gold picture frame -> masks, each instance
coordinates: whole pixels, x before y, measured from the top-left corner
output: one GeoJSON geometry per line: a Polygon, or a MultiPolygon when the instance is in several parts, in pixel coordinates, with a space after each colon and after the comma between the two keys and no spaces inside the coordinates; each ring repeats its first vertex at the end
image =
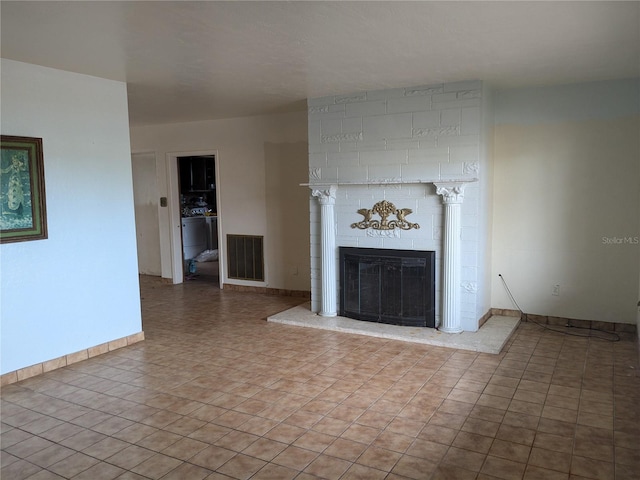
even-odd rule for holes
{"type": "Polygon", "coordinates": [[[46,206],[42,138],[1,135],[1,142],[0,156],[0,243],[4,243],[46,239],[47,234],[46,206]]]}

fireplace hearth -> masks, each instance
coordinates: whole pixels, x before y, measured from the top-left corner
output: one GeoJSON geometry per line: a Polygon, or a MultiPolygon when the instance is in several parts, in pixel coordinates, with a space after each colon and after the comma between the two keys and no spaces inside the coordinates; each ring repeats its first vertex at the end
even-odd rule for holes
{"type": "Polygon", "coordinates": [[[340,269],[340,316],[361,320],[396,325],[435,328],[435,251],[426,251],[339,247],[340,269]]]}

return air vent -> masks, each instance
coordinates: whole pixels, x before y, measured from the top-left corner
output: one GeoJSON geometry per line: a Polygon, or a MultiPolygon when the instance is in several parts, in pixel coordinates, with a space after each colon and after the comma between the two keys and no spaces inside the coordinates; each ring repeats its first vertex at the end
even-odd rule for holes
{"type": "Polygon", "coordinates": [[[227,234],[227,255],[228,277],[234,279],[260,281],[264,281],[264,265],[263,242],[263,236],[235,235],[227,234]]]}

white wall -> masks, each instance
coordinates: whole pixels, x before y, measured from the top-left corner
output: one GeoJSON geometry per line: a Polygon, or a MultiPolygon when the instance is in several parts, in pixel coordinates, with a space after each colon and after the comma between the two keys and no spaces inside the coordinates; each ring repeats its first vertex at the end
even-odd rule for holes
{"type": "Polygon", "coordinates": [[[306,187],[300,187],[300,178],[306,179],[308,168],[306,161],[308,149],[308,145],[306,141],[281,144],[265,143],[266,178],[267,240],[265,255],[269,262],[269,283],[288,290],[310,290],[308,202],[307,197],[310,192],[306,187]]]}
{"type": "Polygon", "coordinates": [[[1,277],[1,373],[9,372],[140,332],[142,327],[137,267],[126,88],[125,84],[2,59],[1,66],[2,134],[43,138],[48,239],[0,245],[1,277]]]}
{"type": "MultiPolygon", "coordinates": [[[[310,183],[339,183],[335,207],[337,227],[336,245],[396,249],[430,250],[436,252],[436,323],[440,320],[443,209],[442,200],[431,183],[407,183],[479,178],[480,182],[468,183],[461,209],[461,325],[464,330],[473,331],[478,330],[478,321],[489,309],[489,286],[484,282],[490,265],[490,223],[491,157],[485,137],[490,130],[491,116],[485,118],[484,109],[490,106],[490,92],[479,80],[364,92],[308,100],[310,183]],[[363,220],[356,210],[371,207],[384,198],[399,208],[409,208],[414,211],[406,220],[420,225],[420,230],[394,231],[359,230],[350,228],[350,224],[363,220]],[[345,185],[350,182],[408,182],[402,185],[345,185]]],[[[321,295],[319,207],[316,199],[310,202],[312,258],[312,309],[319,312],[321,295]]]]}
{"type": "Polygon", "coordinates": [[[131,128],[132,152],[156,152],[158,180],[158,196],[167,196],[171,205],[167,208],[159,207],[159,224],[161,248],[162,277],[176,279],[172,267],[172,252],[180,252],[180,224],[177,167],[173,159],[177,153],[200,152],[215,152],[218,170],[217,187],[219,198],[218,210],[219,216],[218,226],[224,242],[227,234],[261,235],[265,237],[265,282],[252,282],[228,279],[223,257],[221,261],[223,283],[309,291],[310,287],[307,201],[310,191],[298,185],[307,180],[308,168],[306,150],[307,132],[305,111],[285,114],[131,128]],[[291,212],[281,212],[283,202],[291,207],[291,212]],[[299,238],[303,231],[302,242],[291,242],[290,238],[299,238]],[[297,214],[300,204],[304,206],[303,215],[297,214]],[[276,169],[281,175],[276,178],[271,174],[276,169]]]}
{"type": "Polygon", "coordinates": [[[495,156],[493,242],[493,284],[492,307],[515,309],[497,275],[503,275],[522,309],[529,313],[579,319],[627,323],[636,323],[640,242],[640,82],[635,79],[539,88],[498,91],[495,95],[495,156]],[[560,295],[552,296],[553,285],[560,285],[560,295]]]}
{"type": "Polygon", "coordinates": [[[133,179],[138,261],[138,270],[140,274],[161,276],[160,241],[158,216],[159,206],[159,200],[157,184],[156,159],[155,154],[141,153],[132,156],[132,171],[133,179]]]}

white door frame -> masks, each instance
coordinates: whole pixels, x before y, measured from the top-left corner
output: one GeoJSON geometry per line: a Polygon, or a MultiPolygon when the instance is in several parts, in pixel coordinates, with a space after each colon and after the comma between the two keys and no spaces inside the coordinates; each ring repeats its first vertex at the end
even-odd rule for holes
{"type": "Polygon", "coordinates": [[[182,247],[180,198],[178,168],[178,157],[215,155],[216,192],[218,247],[219,275],[219,284],[221,289],[223,288],[225,267],[224,262],[226,249],[223,240],[223,221],[221,213],[222,208],[220,190],[221,181],[220,176],[220,158],[217,150],[205,150],[200,151],[170,152],[166,154],[167,166],[168,191],[169,195],[168,203],[170,219],[170,226],[172,277],[172,284],[183,283],[184,267],[182,247]]]}

